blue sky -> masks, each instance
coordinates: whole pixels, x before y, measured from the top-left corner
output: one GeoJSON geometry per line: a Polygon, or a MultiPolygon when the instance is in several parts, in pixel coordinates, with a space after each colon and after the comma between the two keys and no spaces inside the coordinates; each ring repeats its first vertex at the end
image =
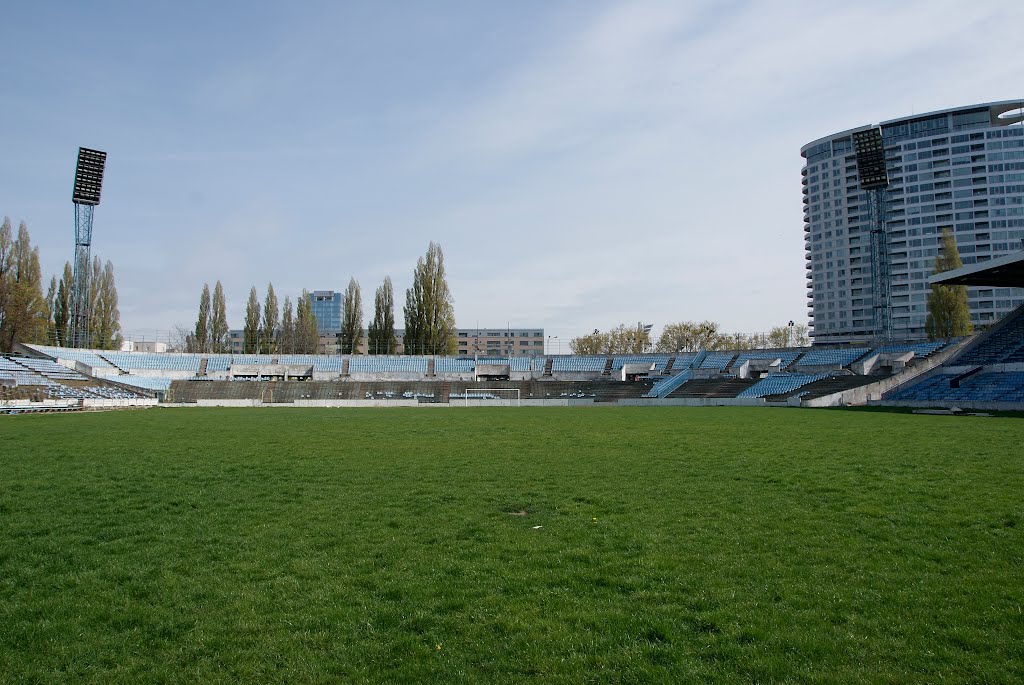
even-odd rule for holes
{"type": "Polygon", "coordinates": [[[232,327],[241,327],[248,290],[272,282],[281,297],[306,289],[343,289],[351,276],[361,283],[367,321],[375,288],[390,274],[401,304],[416,261],[432,239],[442,245],[460,327],[542,327],[560,339],[625,323],[716,320],[729,330],[755,331],[806,318],[799,147],[811,140],[846,128],[945,107],[1024,97],[1024,72],[1019,51],[1024,2],[699,2],[671,1],[377,2],[61,3],[39,0],[6,7],[0,33],[0,215],[27,222],[49,280],[73,254],[72,180],[78,145],[109,152],[102,202],[96,211],[93,253],[115,263],[124,330],[143,333],[193,325],[202,283],[224,282],[232,327]]]}

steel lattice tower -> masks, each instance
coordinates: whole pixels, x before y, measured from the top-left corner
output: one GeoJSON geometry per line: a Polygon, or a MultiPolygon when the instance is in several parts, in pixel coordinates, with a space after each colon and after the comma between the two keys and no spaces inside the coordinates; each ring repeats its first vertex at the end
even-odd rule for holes
{"type": "Polygon", "coordinates": [[[106,152],[80,148],[78,156],[73,194],[73,202],[75,206],[75,248],[73,284],[71,298],[72,306],[70,347],[80,348],[89,346],[91,251],[94,209],[99,204],[106,156],[106,152]]]}
{"type": "Polygon", "coordinates": [[[875,127],[853,133],[853,139],[860,189],[867,192],[870,211],[870,239],[874,337],[880,341],[887,341],[892,339],[892,327],[888,246],[888,238],[886,230],[886,189],[889,184],[885,159],[884,143],[880,127],[875,127]]]}

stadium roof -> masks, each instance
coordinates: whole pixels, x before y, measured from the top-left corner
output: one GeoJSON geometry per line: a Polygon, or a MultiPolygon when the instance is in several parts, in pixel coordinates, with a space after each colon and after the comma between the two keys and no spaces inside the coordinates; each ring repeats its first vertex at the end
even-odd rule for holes
{"type": "Polygon", "coordinates": [[[1008,287],[1024,287],[1024,251],[1015,253],[976,264],[964,266],[960,268],[929,277],[929,284],[1008,287]]]}

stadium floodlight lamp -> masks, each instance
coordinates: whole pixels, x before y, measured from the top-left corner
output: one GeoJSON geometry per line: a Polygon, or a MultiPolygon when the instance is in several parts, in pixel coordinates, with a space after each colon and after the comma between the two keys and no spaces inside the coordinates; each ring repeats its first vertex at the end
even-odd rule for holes
{"type": "Polygon", "coordinates": [[[886,170],[884,144],[880,128],[875,127],[853,133],[853,138],[860,188],[864,190],[868,190],[887,187],[889,183],[886,170]]]}
{"type": "Polygon", "coordinates": [[[83,205],[99,205],[100,199],[104,170],[107,153],[95,150],[80,147],[77,162],[73,193],[73,203],[83,205]]]}

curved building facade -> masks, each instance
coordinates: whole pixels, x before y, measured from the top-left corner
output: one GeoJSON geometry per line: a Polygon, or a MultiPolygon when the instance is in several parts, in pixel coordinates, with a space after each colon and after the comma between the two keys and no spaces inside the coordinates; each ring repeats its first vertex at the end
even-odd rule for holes
{"type": "MultiPolygon", "coordinates": [[[[807,297],[814,343],[825,344],[884,339],[915,340],[926,338],[928,284],[944,229],[953,231],[964,265],[978,263],[1022,249],[1024,234],[1024,99],[960,107],[859,127],[813,141],[800,149],[806,165],[802,169],[807,297]]],[[[976,326],[987,326],[1024,301],[1024,289],[970,287],[970,314],[976,326]]]]}

